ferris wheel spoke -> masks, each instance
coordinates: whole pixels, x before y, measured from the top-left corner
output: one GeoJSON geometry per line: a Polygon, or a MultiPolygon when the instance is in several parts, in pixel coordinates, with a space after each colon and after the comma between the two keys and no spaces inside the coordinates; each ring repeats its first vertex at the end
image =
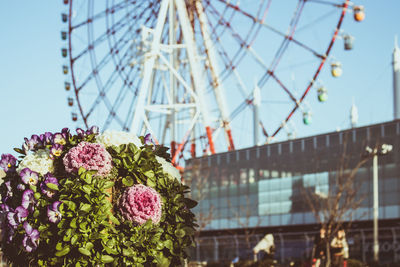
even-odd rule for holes
{"type": "Polygon", "coordinates": [[[323,14],[312,21],[306,24],[296,30],[297,33],[301,32],[306,29],[315,25],[315,23],[320,23],[320,22],[329,18],[333,15],[337,13],[337,9],[333,9],[323,14]]]}
{"type": "MultiPolygon", "coordinates": [[[[345,1],[342,7],[342,10],[340,18],[337,24],[335,32],[327,49],[325,54],[328,56],[341,26],[349,1],[350,0],[345,0],[345,1]]],[[[318,76],[325,62],[326,58],[323,58],[321,62],[311,81],[309,83],[305,91],[299,100],[299,103],[301,103],[304,99],[310,90],[318,76]]],[[[299,104],[296,104],[285,119],[284,123],[287,123],[289,120],[293,115],[298,108],[299,104]]],[[[273,137],[282,129],[283,125],[281,125],[277,129],[272,136],[273,137]]]]}
{"type": "Polygon", "coordinates": [[[295,97],[287,88],[277,76],[272,72],[269,73],[270,75],[282,88],[289,96],[292,101],[297,104],[300,102],[295,98],[295,97]]]}
{"type": "MultiPolygon", "coordinates": [[[[274,57],[270,66],[263,76],[261,78],[259,82],[260,86],[264,86],[269,79],[271,75],[270,74],[274,72],[279,63],[287,48],[289,44],[290,40],[293,36],[295,32],[297,24],[299,19],[305,3],[303,1],[299,1],[299,2],[291,20],[289,27],[287,38],[284,38],[274,57]]],[[[324,57],[321,59],[324,60],[324,57]]]]}
{"type": "MultiPolygon", "coordinates": [[[[95,109],[102,99],[104,99],[104,98],[108,92],[112,87],[115,83],[118,77],[118,73],[117,71],[113,71],[103,87],[100,92],[96,99],[89,110],[85,116],[86,116],[86,120],[95,109]]],[[[133,81],[129,81],[131,82],[126,82],[127,85],[130,86],[133,84],[133,81]]],[[[130,73],[134,70],[133,69],[132,67],[129,73],[130,73]]],[[[128,53],[126,52],[124,56],[128,53]]]]}
{"type": "MultiPolygon", "coordinates": [[[[112,57],[112,53],[106,53],[106,54],[100,61],[93,69],[91,73],[84,79],[83,83],[76,87],[77,92],[78,92],[91,80],[106,66],[112,57]]],[[[125,42],[124,44],[123,40],[126,35],[127,35],[128,31],[118,40],[121,42],[116,42],[114,46],[111,49],[111,51],[119,51],[120,47],[123,47],[130,40],[124,40],[125,42]]],[[[93,50],[88,50],[91,51],[93,50]]]]}
{"type": "MultiPolygon", "coordinates": [[[[233,63],[233,65],[235,65],[242,60],[245,55],[245,52],[247,48],[251,47],[251,44],[255,37],[250,42],[250,34],[254,29],[255,31],[255,27],[251,27],[251,29],[245,38],[242,38],[240,34],[236,31],[234,30],[229,21],[222,18],[218,20],[220,21],[218,22],[224,25],[227,30],[230,31],[231,36],[237,41],[240,47],[232,57],[231,60],[233,63]]],[[[210,3],[210,7],[216,12],[213,13],[218,14],[218,10],[213,6],[210,3]]]]}
{"type": "Polygon", "coordinates": [[[265,28],[269,29],[270,30],[278,35],[283,38],[287,39],[300,47],[310,52],[315,56],[319,58],[321,58],[325,57],[310,47],[299,41],[294,38],[292,37],[294,36],[290,36],[265,23],[260,24],[265,28]]]}
{"type": "MultiPolygon", "coordinates": [[[[263,21],[264,20],[266,16],[266,12],[268,11],[268,7],[269,7],[272,0],[268,0],[267,8],[264,11],[263,17],[260,19],[250,13],[245,11],[241,8],[240,9],[239,4],[233,5],[235,4],[230,3],[230,1],[222,0],[218,0],[218,1],[223,3],[228,7],[240,13],[246,17],[250,19],[254,22],[258,22],[259,23],[263,21]]],[[[262,12],[263,8],[262,9],[263,3],[266,1],[260,1],[260,4],[258,10],[259,13],[262,12]]]]}
{"type": "Polygon", "coordinates": [[[122,1],[117,4],[108,8],[103,11],[96,14],[86,20],[75,24],[76,25],[71,25],[71,31],[72,31],[86,25],[91,23],[94,21],[104,17],[107,16],[108,13],[114,13],[118,11],[122,10],[128,6],[136,3],[138,1],[122,1]]]}
{"type": "Polygon", "coordinates": [[[128,23],[121,23],[124,21],[130,16],[128,15],[126,15],[126,16],[122,18],[115,24],[113,24],[113,27],[109,29],[105,32],[99,36],[92,42],[83,50],[75,57],[71,59],[74,61],[78,60],[81,56],[85,55],[89,50],[93,49],[98,45],[102,43],[103,41],[107,40],[109,34],[112,33],[114,34],[124,27],[128,23]]]}
{"type": "Polygon", "coordinates": [[[324,0],[307,0],[307,2],[316,3],[318,4],[329,5],[336,7],[343,7],[343,4],[339,4],[335,2],[324,0]]]}
{"type": "MultiPolygon", "coordinates": [[[[105,90],[102,90],[98,95],[96,99],[93,103],[92,105],[86,114],[85,116],[86,120],[96,108],[97,106],[100,102],[105,96],[105,90]]],[[[105,87],[107,87],[107,85],[110,88],[112,87],[107,84],[114,84],[116,80],[117,76],[117,72],[113,72],[106,83],[105,87]]]]}
{"type": "MultiPolygon", "coordinates": [[[[226,13],[229,9],[228,6],[224,6],[226,7],[222,10],[222,12],[217,9],[216,9],[211,5],[211,1],[209,0],[205,0],[206,5],[204,6],[204,10],[213,14],[217,17],[216,18],[217,23],[214,25],[210,25],[213,30],[213,34],[215,34],[215,36],[221,36],[226,30],[220,22],[219,24],[220,19],[224,18],[226,14],[226,13]],[[222,27],[222,30],[218,35],[217,30],[220,27],[222,27]],[[209,9],[212,8],[212,10],[209,9]]],[[[233,13],[229,19],[232,19],[233,13]]]]}
{"type": "Polygon", "coordinates": [[[118,111],[118,108],[126,95],[128,91],[128,87],[126,83],[125,82],[119,90],[119,93],[110,110],[109,111],[109,115],[108,115],[104,125],[104,129],[107,129],[112,120],[115,118],[118,111]]]}

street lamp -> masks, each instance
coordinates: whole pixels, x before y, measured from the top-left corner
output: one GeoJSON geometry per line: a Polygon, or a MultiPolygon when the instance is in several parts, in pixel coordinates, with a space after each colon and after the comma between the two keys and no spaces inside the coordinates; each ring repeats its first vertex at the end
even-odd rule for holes
{"type": "Polygon", "coordinates": [[[385,155],[392,151],[393,146],[388,144],[384,144],[379,147],[373,148],[366,146],[366,151],[368,155],[373,156],[373,232],[374,244],[373,248],[374,256],[374,261],[377,262],[379,261],[379,251],[378,228],[379,205],[378,190],[378,155],[385,155]]]}

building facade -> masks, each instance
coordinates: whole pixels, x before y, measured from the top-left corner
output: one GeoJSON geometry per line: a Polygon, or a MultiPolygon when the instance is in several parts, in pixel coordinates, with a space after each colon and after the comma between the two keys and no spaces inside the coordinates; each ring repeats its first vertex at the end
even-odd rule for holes
{"type": "MultiPolygon", "coordinates": [[[[380,257],[388,262],[400,262],[400,119],[390,122],[309,137],[192,159],[186,162],[185,181],[192,187],[192,197],[200,202],[195,210],[200,226],[200,235],[197,239],[198,246],[192,251],[192,259],[202,261],[232,260],[236,257],[250,257],[252,247],[267,233],[273,233],[277,249],[275,257],[282,262],[292,259],[304,259],[310,256],[313,243],[313,237],[319,228],[319,223],[305,194],[310,193],[317,195],[322,199],[334,191],[339,168],[351,170],[363,159],[367,145],[373,147],[384,143],[393,145],[393,152],[378,158],[379,189],[380,257]]],[[[357,169],[354,182],[357,193],[355,200],[360,201],[358,208],[350,213],[346,221],[353,221],[352,227],[347,230],[350,248],[350,257],[366,261],[371,260],[372,254],[372,159],[357,169]]]]}

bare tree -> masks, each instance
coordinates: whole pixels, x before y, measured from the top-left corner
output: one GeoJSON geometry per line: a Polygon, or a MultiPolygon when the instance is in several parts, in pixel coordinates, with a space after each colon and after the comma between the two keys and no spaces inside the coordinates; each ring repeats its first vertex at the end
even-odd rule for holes
{"type": "MultiPolygon", "coordinates": [[[[190,197],[198,202],[198,206],[203,201],[209,198],[209,182],[210,170],[205,168],[200,168],[200,163],[196,162],[185,172],[191,174],[187,177],[185,177],[185,181],[188,185],[192,184],[192,189],[190,197]]],[[[197,238],[203,230],[209,225],[213,218],[214,205],[211,204],[209,208],[206,212],[199,208],[195,211],[197,224],[198,224],[196,235],[197,238]]]]}
{"type": "Polygon", "coordinates": [[[329,267],[331,263],[330,246],[330,241],[340,228],[349,227],[354,218],[354,214],[359,207],[366,196],[361,194],[359,188],[360,190],[361,185],[356,183],[356,175],[359,170],[370,158],[362,154],[357,158],[349,153],[348,152],[347,142],[345,141],[343,145],[343,150],[342,155],[339,159],[335,177],[328,182],[330,188],[325,192],[316,192],[309,188],[304,190],[302,192],[309,207],[313,213],[316,219],[326,231],[325,245],[326,245],[327,258],[326,267],[329,267]]]}
{"type": "Polygon", "coordinates": [[[251,223],[251,217],[255,217],[252,215],[252,211],[254,208],[254,203],[250,203],[250,199],[247,195],[246,198],[246,203],[245,205],[241,205],[237,208],[232,207],[230,202],[228,200],[228,205],[231,210],[235,220],[240,228],[243,232],[245,238],[246,246],[249,250],[251,247],[251,237],[255,235],[257,227],[261,224],[261,217],[257,216],[257,220],[255,223],[251,223]]]}

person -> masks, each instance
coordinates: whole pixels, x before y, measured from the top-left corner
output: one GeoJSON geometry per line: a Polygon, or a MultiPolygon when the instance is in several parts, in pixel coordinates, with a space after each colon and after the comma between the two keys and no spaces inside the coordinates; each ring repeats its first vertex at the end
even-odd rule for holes
{"type": "Polygon", "coordinates": [[[275,250],[274,239],[272,234],[266,234],[253,249],[254,258],[257,259],[257,254],[261,251],[263,251],[265,253],[262,257],[262,259],[273,259],[274,257],[275,250]]]}
{"type": "Polygon", "coordinates": [[[335,237],[332,239],[331,244],[332,265],[334,267],[344,267],[345,263],[344,259],[349,257],[348,256],[348,250],[349,252],[348,246],[345,235],[345,232],[343,228],[340,228],[337,232],[335,237]]]}
{"type": "Polygon", "coordinates": [[[312,255],[313,262],[313,266],[316,267],[323,267],[325,266],[327,253],[326,252],[327,244],[326,229],[323,227],[321,227],[319,233],[317,233],[314,239],[314,243],[312,255]]]}

